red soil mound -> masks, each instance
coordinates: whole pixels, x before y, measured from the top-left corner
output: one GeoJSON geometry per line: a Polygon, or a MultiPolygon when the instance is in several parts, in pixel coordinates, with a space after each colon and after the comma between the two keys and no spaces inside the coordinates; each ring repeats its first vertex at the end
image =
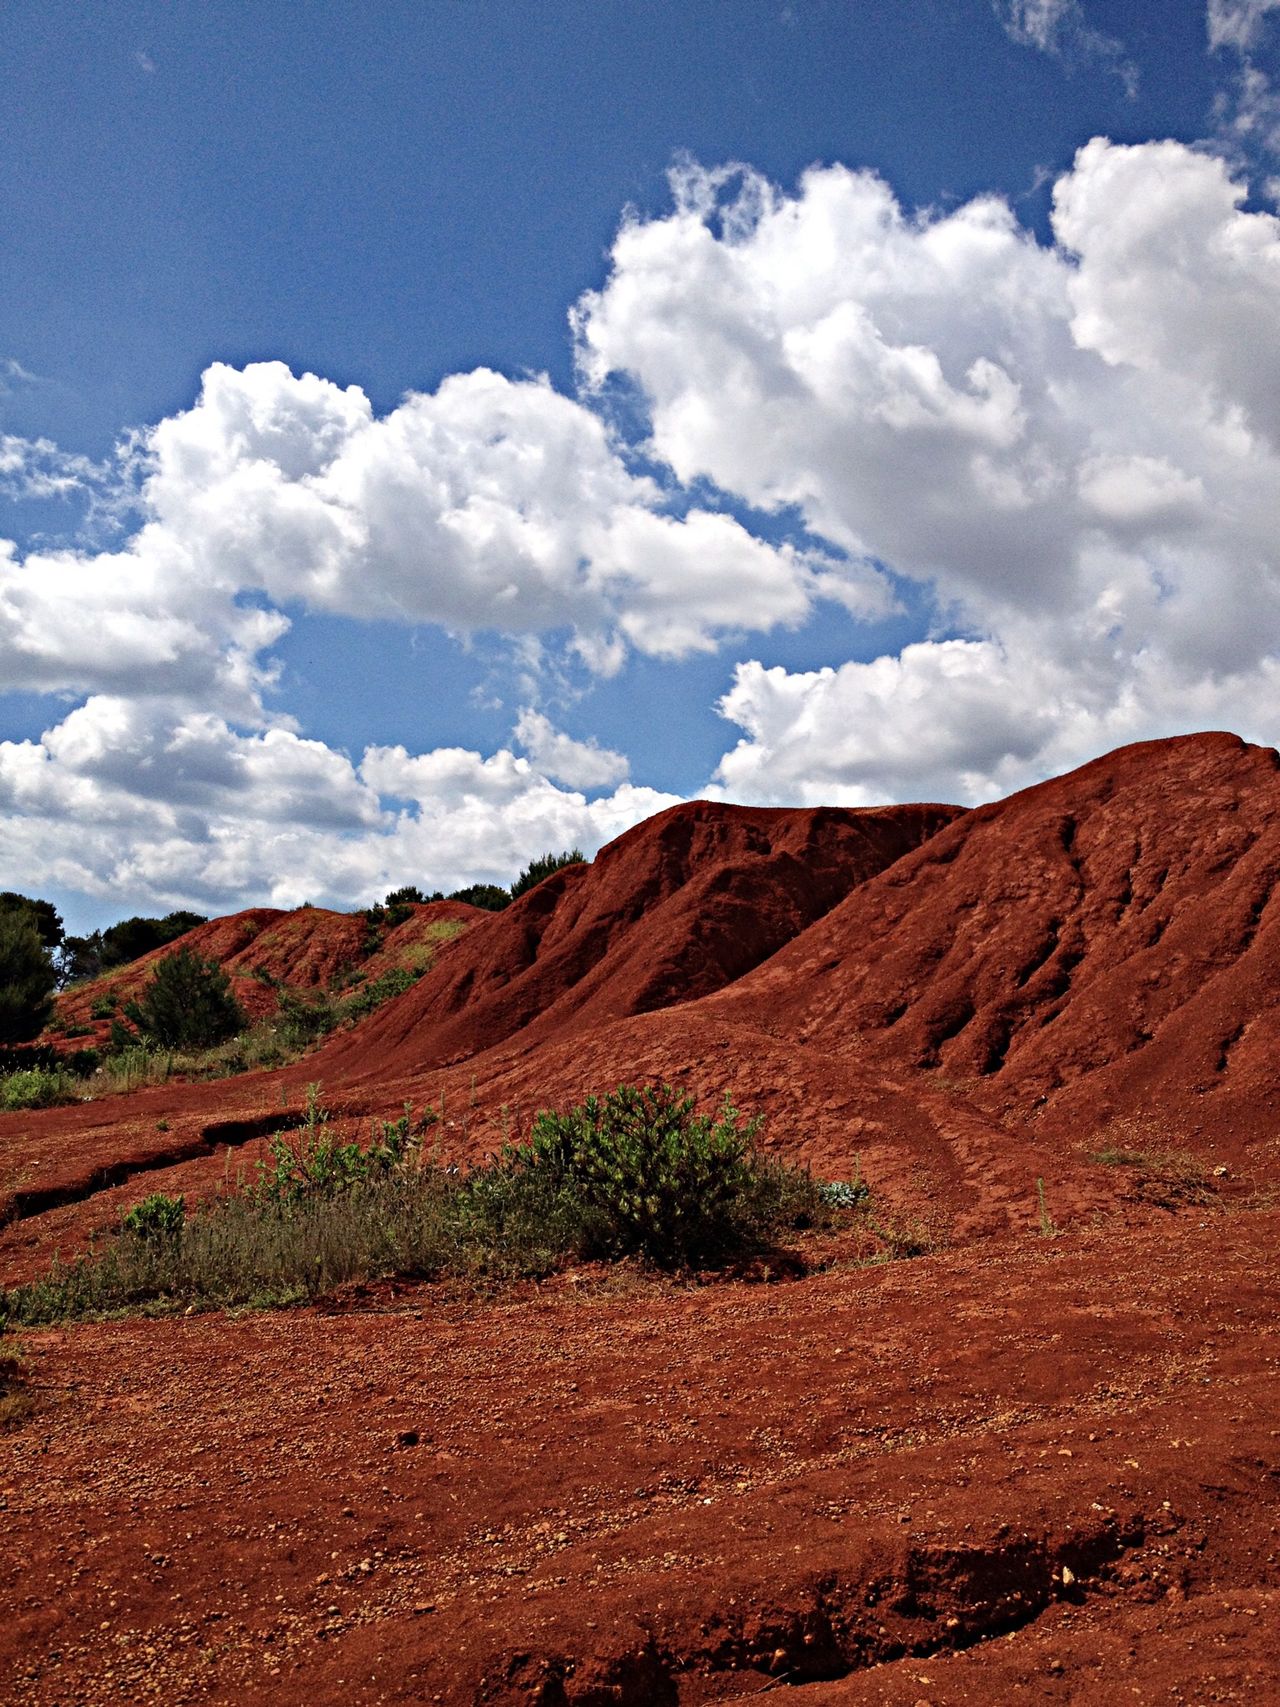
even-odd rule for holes
{"type": "Polygon", "coordinates": [[[1110,1118],[1158,1118],[1168,1137],[1187,1137],[1208,1124],[1244,1135],[1260,1121],[1270,1134],[1278,1087],[1280,908],[1270,905],[1280,876],[1280,757],[1223,733],[1129,746],[1067,775],[967,814],[874,880],[711,1006],[722,1021],[750,1024],[829,1053],[919,1069],[1004,1115],[1050,1110],[1052,1125],[1094,1128],[1110,1118]]]}
{"type": "Polygon", "coordinates": [[[327,1084],[396,1075],[467,1058],[519,1034],[522,1048],[627,1015],[642,1013],[712,993],[760,963],[871,876],[889,866],[957,816],[959,808],[932,805],[860,810],[747,808],[699,802],[672,807],[607,845],[592,864],[564,868],[468,934],[466,944],[352,1037],[332,1045],[318,1066],[327,1084]]]}
{"type": "Polygon", "coordinates": [[[447,936],[447,926],[462,926],[487,916],[479,909],[461,903],[446,901],[413,906],[411,916],[389,931],[368,925],[363,912],[348,914],[312,907],[288,911],[259,907],[208,922],[131,963],[64,994],[58,1000],[53,1041],[63,1042],[65,1027],[91,1027],[94,1035],[74,1040],[81,1043],[105,1039],[111,1021],[93,1018],[93,1006],[108,997],[120,1004],[139,995],[159,961],[183,945],[220,964],[229,975],[235,995],[252,1020],[275,1012],[281,986],[300,992],[336,990],[357,973],[369,980],[396,966],[412,967],[433,954],[447,936]]]}

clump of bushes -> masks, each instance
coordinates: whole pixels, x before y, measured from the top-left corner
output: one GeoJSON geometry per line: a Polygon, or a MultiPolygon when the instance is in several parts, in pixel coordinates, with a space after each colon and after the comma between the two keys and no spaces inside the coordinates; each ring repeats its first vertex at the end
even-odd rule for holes
{"type": "Polygon", "coordinates": [[[543,881],[557,871],[569,865],[585,863],[585,854],[577,847],[557,853],[549,852],[532,860],[511,884],[510,897],[514,900],[543,881]]]}
{"type": "Polygon", "coordinates": [[[185,1197],[154,1193],[126,1212],[122,1220],[122,1232],[145,1244],[158,1244],[180,1239],[186,1220],[186,1208],[185,1197]]]}
{"type": "Polygon", "coordinates": [[[16,1320],[31,1323],[128,1307],[185,1304],[282,1303],[330,1291],[343,1283],[386,1276],[506,1279],[542,1275],[583,1258],[630,1258],[664,1270],[701,1268],[767,1249],[784,1233],[838,1216],[808,1172],[762,1155],[756,1144],[757,1126],[726,1101],[715,1117],[697,1114],[692,1099],[665,1086],[623,1088],[564,1112],[541,1113],[523,1142],[506,1144],[489,1163],[464,1173],[421,1155],[421,1142],[435,1115],[376,1122],[364,1144],[336,1131],[313,1086],[300,1128],[277,1135],[253,1177],[193,1212],[181,1200],[154,1195],[130,1210],[118,1238],[90,1257],[55,1267],[45,1279],[0,1296],[16,1320]]]}
{"type": "Polygon", "coordinates": [[[537,1116],[527,1143],[505,1147],[493,1172],[494,1197],[517,1202],[528,1191],[566,1229],[579,1256],[615,1258],[634,1254],[661,1268],[700,1267],[764,1243],[782,1226],[814,1217],[820,1202],[819,1190],[804,1172],[765,1157],[755,1145],[760,1121],[743,1119],[727,1095],[716,1119],[695,1112],[694,1099],[665,1085],[643,1087],[623,1086],[602,1098],[592,1097],[566,1113],[544,1111],[537,1116]]]}

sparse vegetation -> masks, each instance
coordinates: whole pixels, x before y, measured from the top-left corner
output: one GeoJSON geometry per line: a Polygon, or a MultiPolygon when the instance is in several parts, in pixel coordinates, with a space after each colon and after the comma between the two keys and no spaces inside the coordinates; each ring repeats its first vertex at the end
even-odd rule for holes
{"type": "Polygon", "coordinates": [[[780,1235],[809,1225],[834,1226],[867,1210],[868,1197],[860,1181],[841,1182],[834,1193],[800,1169],[765,1156],[755,1144],[757,1126],[725,1102],[716,1118],[697,1114],[691,1099],[666,1087],[625,1087],[566,1112],[540,1114],[524,1142],[507,1144],[491,1162],[464,1174],[420,1153],[435,1114],[377,1122],[363,1144],[336,1131],[313,1086],[301,1128],[276,1137],[255,1176],[190,1213],[184,1201],[154,1193],[127,1214],[119,1235],[84,1259],[54,1266],[44,1279],[0,1294],[0,1307],[25,1324],[130,1308],[281,1303],[327,1292],[344,1283],[390,1275],[497,1279],[544,1275],[572,1261],[629,1256],[660,1269],[705,1267],[769,1248],[780,1235]]]}
{"type": "Polygon", "coordinates": [[[17,1343],[7,1331],[8,1317],[0,1301],[0,1431],[16,1426],[29,1415],[34,1406],[26,1381],[26,1368],[17,1343]]]}
{"type": "Polygon", "coordinates": [[[1200,1159],[1187,1151],[1163,1148],[1141,1149],[1109,1142],[1092,1153],[1092,1159],[1101,1165],[1130,1170],[1132,1177],[1132,1194],[1138,1201],[1169,1209],[1185,1206],[1203,1206],[1216,1200],[1216,1189],[1206,1168],[1200,1159]]]}
{"type": "Polygon", "coordinates": [[[83,1096],[83,1082],[63,1068],[34,1067],[11,1072],[0,1079],[0,1108],[6,1111],[44,1108],[77,1101],[83,1096]]]}
{"type": "Polygon", "coordinates": [[[1036,1183],[1039,1231],[1043,1238],[1057,1238],[1059,1230],[1048,1209],[1044,1178],[1039,1177],[1036,1183]]]}

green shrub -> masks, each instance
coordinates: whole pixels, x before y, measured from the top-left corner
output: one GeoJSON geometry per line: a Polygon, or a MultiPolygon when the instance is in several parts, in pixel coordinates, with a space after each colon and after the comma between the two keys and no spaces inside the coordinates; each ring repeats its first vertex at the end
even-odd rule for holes
{"type": "Polygon", "coordinates": [[[186,946],[161,959],[140,998],[126,1003],[124,1013],[147,1041],[169,1048],[205,1048],[220,1043],[246,1027],[246,1016],[231,991],[229,979],[220,965],[186,946]]]}
{"type": "Polygon", "coordinates": [[[293,1207],[306,1198],[331,1197],[393,1171],[404,1163],[412,1145],[410,1109],[398,1121],[376,1123],[371,1141],[365,1148],[351,1140],[343,1142],[334,1135],[329,1124],[329,1114],[319,1101],[319,1085],[313,1084],[307,1087],[306,1111],[302,1127],[292,1135],[277,1134],[269,1144],[270,1162],[259,1162],[256,1183],[249,1188],[251,1196],[260,1203],[283,1208],[293,1207]]]}
{"type": "Polygon", "coordinates": [[[96,1020],[113,1018],[117,1010],[117,1003],[115,997],[108,993],[104,993],[95,998],[90,1007],[90,1017],[96,1020]]]}
{"type": "Polygon", "coordinates": [[[31,1068],[10,1073],[0,1080],[0,1107],[7,1111],[44,1108],[77,1101],[75,1081],[71,1074],[59,1068],[31,1068]]]}
{"type": "Polygon", "coordinates": [[[727,1095],[716,1120],[695,1113],[694,1099],[667,1086],[623,1086],[603,1098],[591,1097],[568,1113],[540,1112],[526,1144],[506,1147],[499,1161],[503,1172],[528,1177],[575,1205],[584,1256],[637,1255],[661,1267],[699,1266],[759,1243],[773,1231],[778,1199],[804,1180],[809,1194],[817,1195],[807,1177],[765,1159],[754,1144],[760,1121],[744,1122],[727,1095]]]}
{"type": "Polygon", "coordinates": [[[416,979],[414,971],[401,967],[393,967],[388,970],[345,999],[341,1005],[342,1017],[354,1021],[359,1020],[387,1001],[411,988],[416,979]]]}
{"type": "Polygon", "coordinates": [[[332,1031],[342,1018],[340,1006],[329,995],[319,992],[305,997],[297,992],[283,989],[274,1022],[281,1044],[287,1049],[302,1049],[332,1031]]]}
{"type": "Polygon", "coordinates": [[[558,853],[549,852],[531,861],[510,886],[510,896],[512,900],[534,887],[558,870],[573,864],[585,863],[585,856],[580,849],[575,848],[558,853]]]}
{"type": "Polygon", "coordinates": [[[126,1213],[122,1221],[122,1230],[128,1235],[145,1243],[160,1243],[180,1239],[186,1220],[186,1208],[185,1197],[153,1193],[126,1213]]]}
{"type": "Polygon", "coordinates": [[[496,884],[477,883],[463,887],[450,893],[448,899],[471,905],[484,910],[499,911],[508,906],[512,898],[510,891],[496,884]]]}

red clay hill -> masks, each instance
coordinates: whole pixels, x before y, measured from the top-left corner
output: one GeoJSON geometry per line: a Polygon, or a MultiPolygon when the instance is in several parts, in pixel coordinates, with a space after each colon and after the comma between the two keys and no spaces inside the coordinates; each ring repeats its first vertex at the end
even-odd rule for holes
{"type": "Polygon", "coordinates": [[[462,1061],[519,1034],[522,1049],[629,1016],[697,999],[730,984],[823,916],[852,890],[908,853],[957,816],[960,808],[936,805],[857,809],[766,809],[696,802],[670,808],[619,837],[590,863],[563,867],[501,913],[471,924],[464,940],[406,995],[324,1056],[325,1083],[403,1074],[462,1061]]]}
{"type": "MultiPolygon", "coordinates": [[[[413,987],[290,1068],[0,1118],[0,1279],[32,1274],[153,1189],[200,1195],[297,1111],[309,1079],[353,1119],[427,1101],[450,1112],[433,1130],[448,1159],[463,1161],[491,1145],[501,1115],[652,1077],[765,1114],[765,1141],[835,1179],[859,1170],[911,1260],[867,1266],[851,1248],[806,1246],[808,1266],[694,1286],[587,1270],[489,1299],[396,1281],[296,1310],[85,1324],[28,1336],[37,1411],[0,1441],[0,1505],[9,1546],[0,1562],[0,1699],[31,1707],[127,1700],[372,1707],[697,1707],[791,1689],[813,1706],[1280,1702],[1280,1443],[1275,1406],[1280,1218],[1280,759],[1229,734],[1138,744],[987,807],[769,811],[695,802],[662,814],[493,915],[470,914],[413,987]]],[[[364,921],[257,914],[201,928],[200,945],[297,987],[330,984],[364,921]]]]}

